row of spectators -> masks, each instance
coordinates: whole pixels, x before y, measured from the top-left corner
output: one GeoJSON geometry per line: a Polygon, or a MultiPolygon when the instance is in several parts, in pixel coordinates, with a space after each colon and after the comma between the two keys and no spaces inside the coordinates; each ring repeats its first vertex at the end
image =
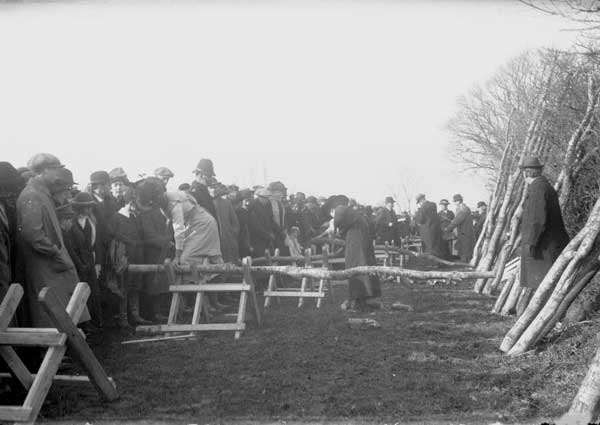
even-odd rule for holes
{"type": "MultiPolygon", "coordinates": [[[[121,167],[92,172],[84,192],[76,190],[72,173],[52,154],[37,154],[20,170],[7,163],[0,163],[0,291],[5,290],[11,282],[25,282],[28,308],[20,310],[19,321],[35,326],[48,326],[47,319],[36,298],[42,286],[53,286],[65,304],[78,281],[85,281],[90,285],[92,294],[88,302],[89,316],[83,315],[84,330],[93,333],[106,326],[126,327],[165,321],[169,300],[167,279],[160,273],[144,276],[127,273],[127,264],[160,264],[168,259],[180,263],[234,263],[247,256],[260,257],[277,249],[284,255],[302,255],[303,250],[334,230],[332,215],[340,200],[368,223],[368,241],[398,243],[419,229],[426,249],[431,248],[427,221],[423,219],[424,194],[418,201],[421,206],[414,218],[405,213],[395,216],[393,199],[387,198],[385,207],[378,209],[360,205],[342,195],[322,199],[299,192],[289,196],[285,185],[277,180],[266,187],[240,188],[219,183],[211,159],[201,159],[195,169],[193,182],[179,186],[179,191],[167,192],[166,187],[173,174],[167,167],[160,167],[150,176],[133,182],[121,167]]],[[[210,297],[210,309],[225,309],[233,300],[225,294],[210,297]]],[[[443,229],[450,233],[454,218],[443,229]]],[[[433,254],[450,255],[433,248],[433,254]]]]}

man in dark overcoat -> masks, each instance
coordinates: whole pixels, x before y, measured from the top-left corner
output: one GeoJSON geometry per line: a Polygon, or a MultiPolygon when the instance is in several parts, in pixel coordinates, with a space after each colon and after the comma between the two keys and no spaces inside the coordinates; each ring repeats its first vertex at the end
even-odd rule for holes
{"type": "Polygon", "coordinates": [[[252,191],[249,189],[243,189],[238,192],[237,198],[239,202],[235,212],[237,216],[240,230],[238,238],[239,252],[241,259],[252,255],[250,232],[250,206],[253,195],[252,191]]]}
{"type": "Polygon", "coordinates": [[[453,240],[455,239],[454,234],[452,230],[448,228],[455,217],[454,212],[448,209],[449,201],[446,199],[441,199],[439,203],[441,208],[438,214],[442,231],[442,258],[450,259],[452,252],[453,240]]]}
{"type": "MultiPolygon", "coordinates": [[[[57,180],[63,166],[55,156],[45,153],[34,155],[28,163],[30,170],[36,174],[29,182],[18,198],[17,209],[19,248],[18,253],[21,257],[24,265],[26,294],[29,309],[34,327],[53,327],[52,323],[47,316],[38,300],[38,295],[41,289],[46,286],[53,288],[60,301],[66,307],[74,289],[79,280],[74,264],[66,250],[50,189],[57,180]]],[[[89,321],[89,314],[86,308],[79,322],[89,321]]]]}
{"type": "Polygon", "coordinates": [[[455,194],[453,198],[456,208],[456,214],[454,218],[446,228],[446,231],[450,232],[456,229],[457,237],[456,244],[456,248],[461,261],[466,263],[469,262],[472,256],[475,243],[472,214],[470,208],[464,204],[462,196],[459,194],[455,194]]]}
{"type": "Polygon", "coordinates": [[[557,194],[550,182],[542,174],[543,166],[537,157],[530,157],[525,159],[521,165],[527,184],[526,193],[523,206],[521,229],[522,238],[521,243],[522,248],[521,259],[521,284],[526,290],[521,299],[523,300],[517,307],[517,314],[521,314],[527,306],[530,296],[537,288],[554,262],[568,243],[569,238],[564,225],[557,194]]]}
{"type": "Polygon", "coordinates": [[[377,216],[375,221],[376,243],[382,245],[386,242],[391,245],[399,243],[398,230],[398,220],[393,208],[395,201],[392,197],[385,197],[385,208],[383,208],[377,216]]]}
{"type": "Polygon", "coordinates": [[[251,203],[249,213],[249,226],[251,246],[253,250],[252,257],[263,257],[267,249],[272,252],[274,248],[276,233],[279,229],[274,220],[270,199],[270,192],[266,189],[262,188],[257,190],[255,194],[256,199],[251,203]]]}
{"type": "Polygon", "coordinates": [[[422,247],[423,252],[437,256],[442,256],[442,232],[439,217],[437,211],[436,204],[427,200],[425,194],[417,194],[416,201],[419,207],[415,215],[414,220],[418,228],[421,239],[422,247]]]}

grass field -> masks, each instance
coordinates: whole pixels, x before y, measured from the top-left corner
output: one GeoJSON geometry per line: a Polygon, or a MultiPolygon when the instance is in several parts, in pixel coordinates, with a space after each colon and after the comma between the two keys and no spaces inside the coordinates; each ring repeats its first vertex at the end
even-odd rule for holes
{"type": "MultiPolygon", "coordinates": [[[[94,351],[117,384],[122,398],[111,404],[101,402],[91,387],[54,386],[42,414],[43,418],[77,421],[145,419],[184,421],[188,423],[209,423],[235,421],[336,421],[340,423],[396,423],[414,421],[418,423],[510,423],[558,416],[566,410],[586,370],[586,366],[596,347],[595,337],[598,327],[594,324],[583,324],[560,335],[556,344],[541,348],[540,352],[513,358],[502,356],[497,348],[514,319],[489,314],[494,299],[472,293],[470,284],[448,285],[402,284],[387,282],[383,288],[384,309],[365,315],[349,315],[330,303],[317,310],[312,301],[299,310],[291,300],[274,305],[265,312],[265,322],[261,330],[252,325],[237,342],[231,334],[206,334],[196,341],[178,341],[122,346],[120,340],[127,337],[114,332],[95,342],[94,351]],[[382,325],[377,329],[351,329],[347,322],[348,317],[371,317],[382,325]],[[390,305],[398,301],[412,305],[414,312],[391,310],[390,305]]],[[[338,299],[345,295],[345,286],[336,287],[338,299]]]]}

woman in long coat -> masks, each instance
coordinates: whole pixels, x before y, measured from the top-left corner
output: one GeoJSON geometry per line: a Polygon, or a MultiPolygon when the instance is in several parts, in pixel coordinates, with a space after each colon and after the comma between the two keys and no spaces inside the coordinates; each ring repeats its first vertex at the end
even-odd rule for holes
{"type": "MultiPolygon", "coordinates": [[[[168,258],[172,258],[174,252],[173,233],[171,223],[166,212],[161,208],[160,203],[165,191],[164,183],[160,179],[153,177],[149,177],[137,184],[137,201],[139,208],[139,220],[141,236],[143,247],[143,264],[161,264],[168,258]]],[[[147,309],[150,317],[158,321],[163,321],[167,318],[161,314],[161,308],[166,295],[169,291],[169,284],[165,273],[158,272],[144,275],[144,292],[148,297],[147,309]]]]}
{"type": "Polygon", "coordinates": [[[240,229],[240,225],[234,208],[230,200],[224,198],[228,193],[226,186],[221,185],[216,187],[213,201],[219,226],[219,231],[221,252],[224,263],[230,263],[238,261],[240,257],[238,241],[240,229]]]}
{"type": "Polygon", "coordinates": [[[443,255],[442,242],[442,233],[440,221],[435,203],[429,201],[425,199],[425,195],[419,194],[417,197],[417,203],[419,204],[419,208],[416,213],[414,221],[418,225],[419,233],[421,237],[423,251],[430,254],[437,256],[443,255]]]}
{"type": "MultiPolygon", "coordinates": [[[[369,233],[369,227],[367,221],[359,212],[344,205],[340,205],[335,208],[334,217],[334,226],[339,229],[340,233],[345,240],[345,267],[348,268],[360,266],[375,266],[375,259],[373,247],[369,233]]],[[[350,309],[361,309],[366,307],[367,300],[381,296],[381,291],[379,279],[375,276],[366,275],[364,276],[354,277],[350,278],[348,287],[349,293],[350,309]]]]}

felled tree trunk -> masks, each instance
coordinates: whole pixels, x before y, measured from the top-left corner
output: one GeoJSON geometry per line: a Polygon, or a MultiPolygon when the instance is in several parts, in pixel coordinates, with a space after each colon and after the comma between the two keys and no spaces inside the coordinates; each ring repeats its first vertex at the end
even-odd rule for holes
{"type": "Polygon", "coordinates": [[[582,276],[569,292],[561,304],[557,313],[559,321],[562,319],[564,326],[569,326],[577,323],[583,320],[596,309],[600,302],[600,276],[596,275],[600,268],[598,260],[589,266],[589,271],[582,276]]]}

